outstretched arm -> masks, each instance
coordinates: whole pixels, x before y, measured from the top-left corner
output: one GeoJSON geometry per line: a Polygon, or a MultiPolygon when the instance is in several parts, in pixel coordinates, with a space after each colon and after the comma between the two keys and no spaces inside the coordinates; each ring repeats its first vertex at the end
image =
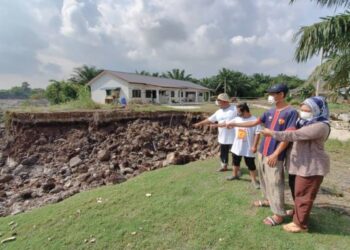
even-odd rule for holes
{"type": "Polygon", "coordinates": [[[271,136],[275,138],[276,140],[281,141],[285,141],[289,142],[307,140],[311,140],[319,138],[324,136],[324,134],[329,132],[329,127],[327,124],[321,123],[316,124],[318,123],[312,125],[303,127],[297,130],[289,131],[274,131],[267,129],[265,129],[261,132],[266,136],[271,136]]]}
{"type": "Polygon", "coordinates": [[[248,122],[239,123],[231,121],[227,122],[226,125],[227,128],[240,127],[253,127],[259,125],[261,123],[259,119],[258,119],[254,121],[246,121],[248,122]]]}
{"type": "Polygon", "coordinates": [[[208,119],[204,119],[206,120],[203,120],[194,124],[193,123],[193,127],[197,127],[195,128],[200,127],[204,125],[210,124],[214,123],[212,122],[208,119]]]}

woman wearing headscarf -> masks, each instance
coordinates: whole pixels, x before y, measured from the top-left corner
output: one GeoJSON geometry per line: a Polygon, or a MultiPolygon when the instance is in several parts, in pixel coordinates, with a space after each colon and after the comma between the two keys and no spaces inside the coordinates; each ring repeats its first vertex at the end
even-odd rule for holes
{"type": "Polygon", "coordinates": [[[324,98],[320,96],[316,96],[307,99],[301,104],[299,113],[300,117],[297,121],[297,130],[291,131],[274,131],[265,128],[262,132],[265,136],[271,136],[279,141],[283,141],[294,142],[287,163],[287,167],[289,172],[291,184],[290,184],[295,205],[294,209],[293,222],[283,226],[283,229],[288,232],[304,232],[308,230],[308,221],[312,206],[324,177],[329,172],[330,164],[330,160],[328,156],[325,152],[324,145],[330,133],[329,116],[329,112],[327,104],[324,98]]]}

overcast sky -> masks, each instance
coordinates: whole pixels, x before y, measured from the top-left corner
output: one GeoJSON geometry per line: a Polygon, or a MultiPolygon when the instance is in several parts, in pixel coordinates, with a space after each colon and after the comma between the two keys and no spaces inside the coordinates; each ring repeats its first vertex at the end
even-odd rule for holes
{"type": "Polygon", "coordinates": [[[260,73],[274,75],[281,73],[297,75],[305,79],[319,61],[318,57],[306,64],[298,64],[292,60],[295,46],[292,40],[293,35],[300,27],[319,21],[319,17],[336,14],[335,10],[318,7],[315,3],[305,0],[299,0],[295,5],[289,5],[289,0],[0,0],[0,89],[9,88],[27,80],[33,87],[47,87],[49,79],[62,80],[68,78],[74,68],[84,64],[93,65],[99,68],[131,72],[145,70],[153,72],[162,72],[175,68],[185,69],[187,73],[199,78],[216,74],[223,66],[249,74],[260,73]]]}

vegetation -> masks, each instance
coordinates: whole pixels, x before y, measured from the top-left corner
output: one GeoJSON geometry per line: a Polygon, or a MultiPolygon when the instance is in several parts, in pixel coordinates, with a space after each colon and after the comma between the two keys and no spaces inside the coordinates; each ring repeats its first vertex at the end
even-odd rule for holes
{"type": "Polygon", "coordinates": [[[230,96],[241,97],[252,97],[254,98],[264,96],[267,88],[276,83],[286,83],[291,90],[302,85],[305,81],[295,76],[289,76],[284,74],[280,74],[276,76],[265,75],[260,73],[257,73],[250,76],[238,71],[231,70],[223,67],[216,75],[199,79],[193,78],[191,74],[186,74],[184,70],[174,69],[165,73],[151,73],[143,70],[139,72],[136,71],[137,74],[169,78],[181,80],[185,80],[200,84],[212,90],[217,94],[224,92],[227,92],[230,96]]]}
{"type": "MultiPolygon", "coordinates": [[[[350,43],[350,12],[348,10],[343,13],[338,15],[322,18],[322,21],[309,26],[302,27],[295,36],[295,40],[299,42],[295,53],[295,57],[298,62],[304,62],[316,55],[321,55],[323,59],[321,65],[316,68],[309,78],[309,82],[314,83],[321,80],[325,81],[325,87],[333,92],[334,101],[341,93],[346,101],[349,99],[350,93],[350,51],[349,47],[350,43]],[[341,89],[345,90],[343,92],[339,91],[341,89]]],[[[342,6],[348,9],[350,6],[350,0],[313,0],[323,6],[334,7],[342,6]]],[[[296,0],[291,0],[292,4],[296,0]]]]}
{"type": "Polygon", "coordinates": [[[70,79],[69,78],[69,82],[76,84],[83,85],[85,85],[91,80],[103,71],[101,69],[97,69],[95,66],[91,66],[83,65],[82,67],[78,67],[74,69],[70,79]]]}
{"type": "Polygon", "coordinates": [[[165,249],[347,249],[350,243],[349,217],[326,209],[314,208],[311,217],[310,234],[289,234],[284,232],[280,226],[269,228],[261,220],[270,214],[271,210],[251,207],[252,200],[260,197],[259,193],[249,184],[247,168],[242,169],[244,174],[242,181],[230,182],[225,181],[225,173],[214,173],[218,159],[209,160],[196,162],[183,166],[173,166],[155,171],[145,173],[122,184],[104,187],[78,194],[62,202],[44,207],[25,213],[0,219],[1,240],[11,236],[15,231],[17,240],[0,245],[0,249],[165,249]]]}
{"type": "Polygon", "coordinates": [[[42,99],[44,96],[44,90],[39,88],[35,89],[30,88],[30,84],[26,82],[22,82],[21,86],[15,86],[8,90],[0,90],[0,99],[30,99],[28,98],[35,99],[42,99]]]}

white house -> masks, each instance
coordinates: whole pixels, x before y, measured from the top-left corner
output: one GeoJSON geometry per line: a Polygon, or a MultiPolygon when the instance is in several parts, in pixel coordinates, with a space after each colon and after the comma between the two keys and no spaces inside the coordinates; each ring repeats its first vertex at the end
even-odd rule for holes
{"type": "Polygon", "coordinates": [[[128,102],[132,101],[142,103],[158,103],[162,104],[179,103],[185,103],[192,102],[199,103],[210,99],[210,89],[188,81],[177,80],[157,77],[147,76],[134,73],[128,73],[108,70],[104,70],[87,84],[91,87],[91,97],[94,102],[103,104],[105,103],[118,102],[121,97],[125,97],[128,102]]]}

